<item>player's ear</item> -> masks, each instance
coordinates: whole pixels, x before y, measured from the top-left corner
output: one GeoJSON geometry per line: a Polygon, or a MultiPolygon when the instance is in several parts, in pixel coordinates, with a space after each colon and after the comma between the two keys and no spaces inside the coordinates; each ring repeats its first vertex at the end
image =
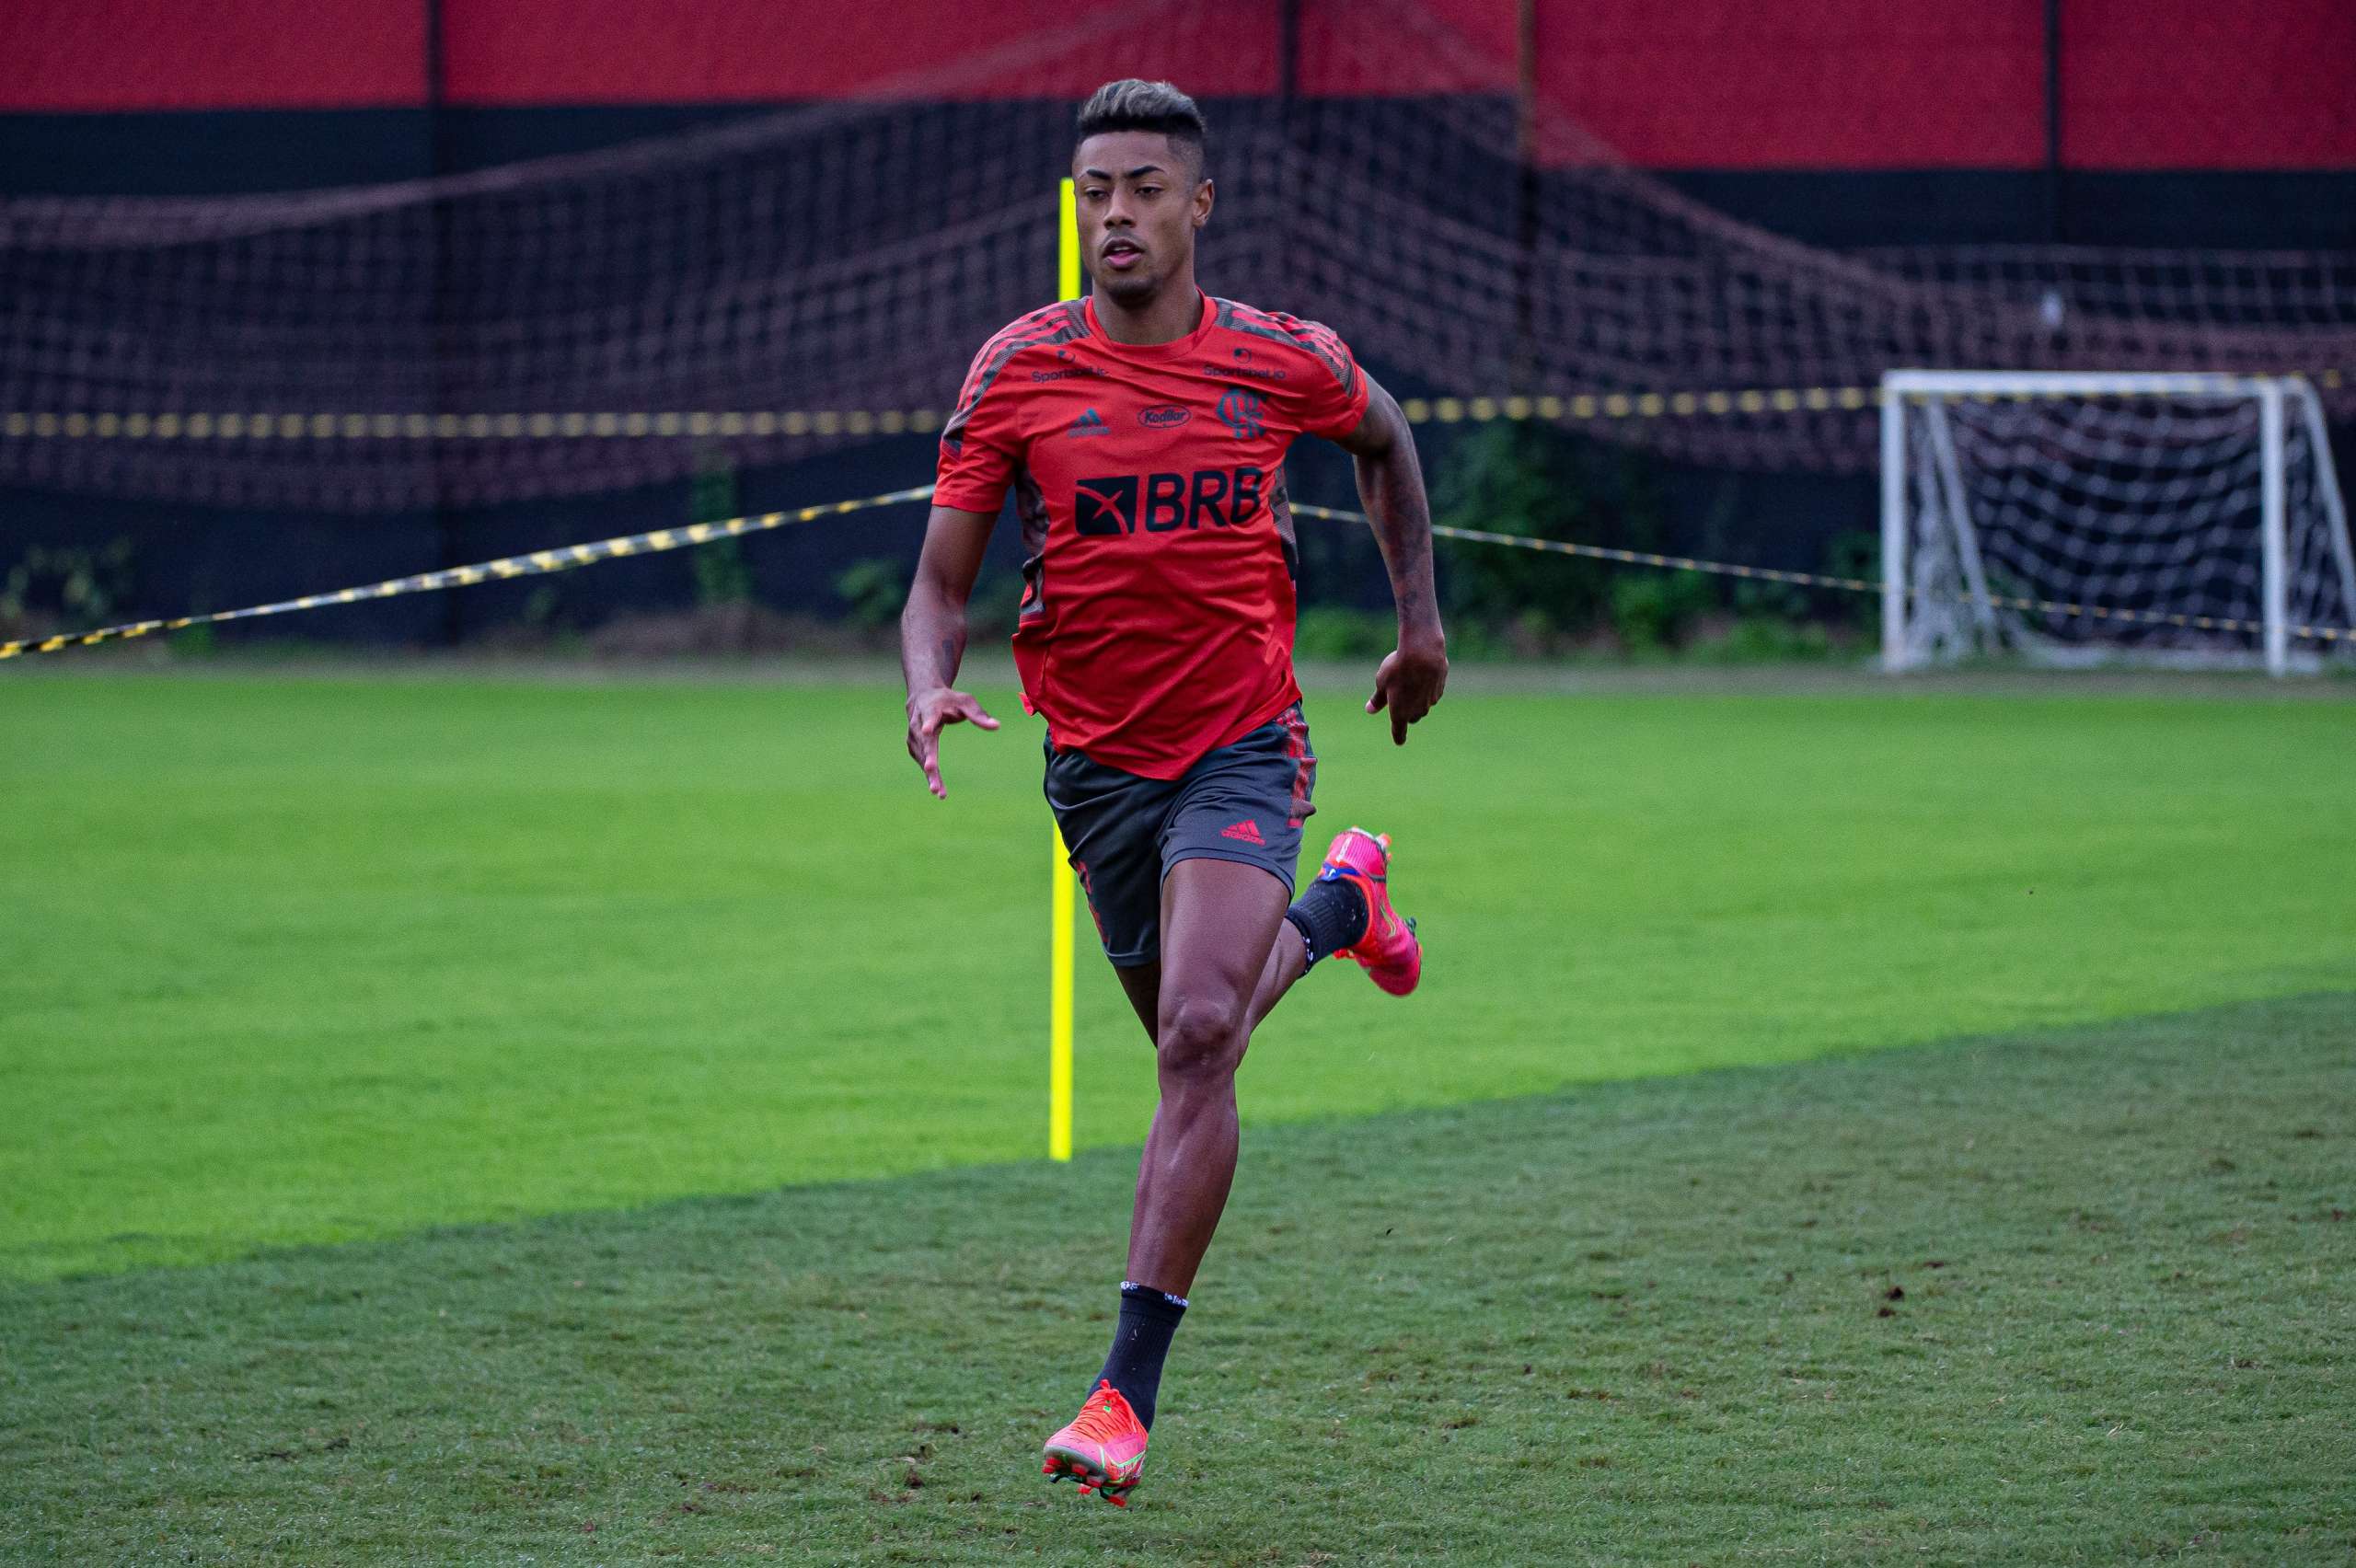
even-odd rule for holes
{"type": "Polygon", "coordinates": [[[1206,224],[1213,206],[1215,193],[1213,181],[1206,176],[1197,181],[1193,197],[1193,210],[1192,219],[1194,226],[1200,228],[1206,224]]]}

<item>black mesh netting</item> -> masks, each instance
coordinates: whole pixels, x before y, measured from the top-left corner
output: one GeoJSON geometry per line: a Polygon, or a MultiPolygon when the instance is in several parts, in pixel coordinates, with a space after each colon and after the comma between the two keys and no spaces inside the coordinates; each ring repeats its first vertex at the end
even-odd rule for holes
{"type": "MultiPolygon", "coordinates": [[[[0,202],[0,482],[242,506],[386,511],[595,491],[684,475],[716,445],[742,465],[768,464],[934,421],[982,339],[1053,292],[1057,180],[1069,158],[1070,82],[1156,72],[1155,54],[1277,48],[1275,38],[1230,30],[1219,6],[1162,3],[884,84],[864,100],[781,112],[664,140],[415,183],[273,197],[0,202]]],[[[2167,254],[2015,248],[1838,255],[1733,222],[1622,166],[1557,114],[1523,131],[1494,63],[1404,0],[1375,0],[1380,24],[1320,30],[1324,77],[1369,85],[1362,96],[1210,100],[1220,194],[1202,271],[1214,291],[1331,322],[1368,358],[1444,393],[1644,396],[1643,418],[1598,420],[1598,430],[1683,458],[1743,467],[1860,470],[1875,458],[1870,386],[1890,366],[2310,371],[2356,365],[2356,254],[2167,254]],[[1387,97],[1379,85],[1403,78],[1438,89],[1387,97]],[[1517,176],[1524,145],[1546,172],[1517,176]]],[[[2356,406],[2327,378],[2334,417],[2356,406]]]]}

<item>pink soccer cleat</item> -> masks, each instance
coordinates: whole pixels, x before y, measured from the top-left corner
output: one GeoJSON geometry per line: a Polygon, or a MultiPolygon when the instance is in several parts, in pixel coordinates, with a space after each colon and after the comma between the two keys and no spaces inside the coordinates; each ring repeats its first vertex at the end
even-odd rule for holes
{"type": "Polygon", "coordinates": [[[1396,915],[1386,892],[1391,844],[1388,835],[1372,835],[1354,825],[1336,836],[1322,859],[1318,881],[1346,880],[1356,884],[1365,898],[1369,911],[1368,931],[1355,943],[1336,950],[1337,955],[1348,956],[1364,967],[1380,989],[1401,997],[1415,991],[1420,980],[1421,951],[1414,923],[1396,915]]]}
{"type": "Polygon", "coordinates": [[[1127,1494],[1138,1482],[1148,1445],[1148,1432],[1122,1394],[1102,1379],[1074,1420],[1047,1439],[1043,1450],[1043,1473],[1057,1482],[1068,1474],[1078,1480],[1082,1493],[1093,1491],[1116,1506],[1126,1506],[1127,1494]]]}

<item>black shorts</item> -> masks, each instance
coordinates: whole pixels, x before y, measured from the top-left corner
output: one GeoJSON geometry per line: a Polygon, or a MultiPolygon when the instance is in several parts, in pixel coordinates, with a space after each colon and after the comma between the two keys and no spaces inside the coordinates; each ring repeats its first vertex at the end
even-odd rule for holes
{"type": "Polygon", "coordinates": [[[1301,709],[1297,704],[1266,724],[1207,755],[1177,780],[1150,779],[1096,763],[1078,752],[1046,747],[1045,790],[1097,925],[1105,954],[1114,966],[1133,967],[1159,961],[1161,884],[1172,865],[1189,859],[1215,859],[1262,867],[1292,891],[1305,819],[1311,814],[1316,764],[1301,709]]]}

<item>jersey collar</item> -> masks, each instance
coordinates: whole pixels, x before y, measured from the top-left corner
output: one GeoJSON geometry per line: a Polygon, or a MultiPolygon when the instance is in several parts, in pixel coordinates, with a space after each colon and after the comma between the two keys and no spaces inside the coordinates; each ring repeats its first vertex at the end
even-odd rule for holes
{"type": "Polygon", "coordinates": [[[1215,326],[1217,313],[1212,298],[1198,292],[1202,309],[1196,328],[1186,336],[1163,344],[1134,345],[1118,342],[1104,333],[1098,321],[1091,294],[1083,303],[1084,314],[1092,341],[1103,351],[1126,358],[1149,361],[1175,360],[1196,352],[1215,326]]]}

